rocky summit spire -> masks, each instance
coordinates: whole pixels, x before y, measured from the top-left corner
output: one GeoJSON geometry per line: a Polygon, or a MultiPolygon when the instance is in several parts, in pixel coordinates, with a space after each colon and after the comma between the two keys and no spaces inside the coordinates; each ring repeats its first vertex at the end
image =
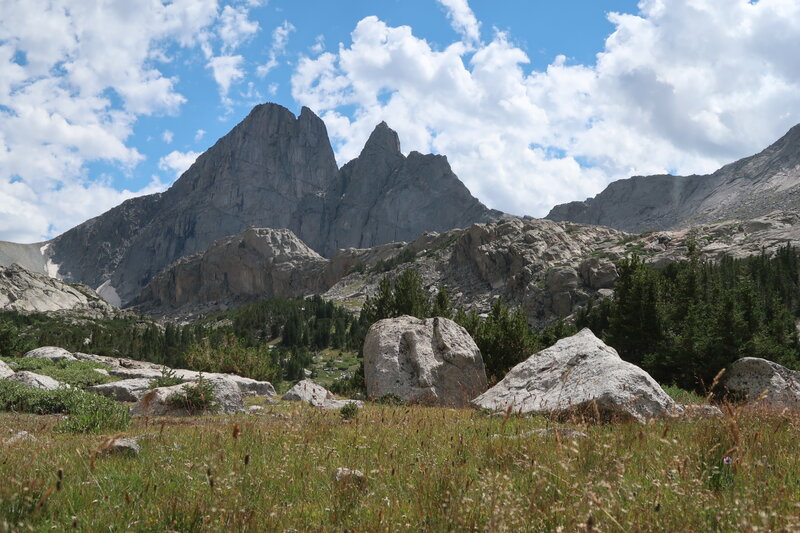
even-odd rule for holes
{"type": "Polygon", "coordinates": [[[386,152],[396,154],[401,153],[401,147],[398,134],[388,126],[386,122],[380,122],[373,131],[368,139],[362,152],[363,155],[379,152],[386,152]]]}
{"type": "Polygon", "coordinates": [[[204,251],[215,241],[252,227],[290,230],[316,252],[329,256],[344,247],[368,247],[393,241],[413,239],[425,231],[443,231],[499,217],[470,195],[441,156],[402,155],[398,135],[383,122],[376,127],[358,158],[338,170],[324,121],[305,106],[298,117],[281,105],[267,103],[255,106],[245,119],[206,151],[165,193],[135,198],[53,239],[47,253],[65,279],[104,287],[118,295],[123,305],[131,302],[154,276],[177,259],[204,251]]]}

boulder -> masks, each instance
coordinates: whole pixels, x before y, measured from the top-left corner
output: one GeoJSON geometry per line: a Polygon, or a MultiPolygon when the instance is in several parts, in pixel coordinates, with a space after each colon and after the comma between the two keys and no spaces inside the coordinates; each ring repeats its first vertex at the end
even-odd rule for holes
{"type": "Polygon", "coordinates": [[[11,369],[6,363],[1,360],[0,361],[0,379],[5,379],[13,375],[15,371],[11,369]]]}
{"type": "Polygon", "coordinates": [[[133,457],[138,456],[141,448],[136,438],[117,437],[109,439],[100,446],[99,452],[103,454],[110,454],[123,455],[133,457]]]}
{"type": "Polygon", "coordinates": [[[419,319],[407,316],[378,321],[371,327],[365,339],[364,354],[365,377],[368,397],[377,398],[389,393],[396,394],[406,402],[455,407],[466,407],[471,399],[485,391],[487,387],[487,379],[484,365],[479,349],[466,330],[451,320],[444,318],[419,319]]]}
{"type": "Polygon", "coordinates": [[[335,399],[333,394],[322,386],[317,384],[310,380],[302,380],[293,386],[282,398],[283,400],[304,402],[316,407],[321,407],[327,401],[335,399]]]}
{"type": "Polygon", "coordinates": [[[476,407],[494,411],[511,409],[522,414],[544,414],[558,416],[580,415],[599,416],[603,420],[632,420],[643,422],[648,419],[669,415],[676,411],[676,404],[647,373],[633,364],[623,361],[614,349],[606,345],[587,328],[571,337],[560,340],[554,345],[533,355],[513,368],[497,385],[473,400],[472,404],[476,407]]]}
{"type": "Polygon", "coordinates": [[[51,377],[42,375],[27,371],[20,371],[7,378],[10,381],[16,381],[28,387],[46,390],[55,390],[63,386],[61,383],[51,377]]]}
{"type": "Polygon", "coordinates": [[[4,442],[4,446],[10,446],[22,443],[28,442],[32,443],[37,441],[38,439],[27,431],[19,431],[13,436],[4,442]]]}
{"type": "MultiPolygon", "coordinates": [[[[131,409],[132,415],[147,416],[188,416],[207,413],[193,412],[172,403],[171,399],[174,395],[185,395],[185,387],[196,386],[199,382],[195,381],[168,387],[162,387],[153,389],[144,394],[131,409]]],[[[241,394],[238,386],[230,380],[214,378],[206,380],[214,387],[214,401],[217,407],[212,414],[231,414],[242,412],[244,408],[241,394]]]]}
{"type": "Polygon", "coordinates": [[[728,367],[719,380],[719,386],[728,393],[736,396],[748,402],[772,409],[800,409],[800,372],[788,369],[776,363],[759,358],[748,357],[737,360],[728,367]]]}
{"type": "Polygon", "coordinates": [[[606,289],[612,289],[619,276],[615,264],[608,259],[596,257],[593,257],[583,261],[580,265],[580,274],[584,284],[595,290],[606,289]]]}
{"type": "Polygon", "coordinates": [[[337,410],[342,408],[350,404],[355,404],[356,407],[361,408],[365,405],[362,401],[349,399],[340,400],[336,399],[327,399],[322,402],[318,407],[327,410],[337,410]]]}
{"type": "Polygon", "coordinates": [[[41,359],[48,359],[54,361],[66,360],[67,361],[75,361],[76,359],[71,352],[59,347],[46,346],[44,347],[37,348],[26,353],[25,357],[41,359]]]}
{"type": "Polygon", "coordinates": [[[151,379],[141,378],[129,379],[108,383],[96,385],[88,388],[88,390],[111,398],[118,401],[127,402],[136,402],[148,391],[151,383],[151,379]]]}

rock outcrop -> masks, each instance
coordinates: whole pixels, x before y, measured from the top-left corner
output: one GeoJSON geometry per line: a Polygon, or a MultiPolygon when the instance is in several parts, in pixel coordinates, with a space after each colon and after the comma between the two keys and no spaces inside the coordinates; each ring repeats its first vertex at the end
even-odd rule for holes
{"type": "Polygon", "coordinates": [[[326,291],[332,283],[324,275],[329,262],[308,247],[289,230],[258,229],[252,228],[239,234],[216,241],[204,252],[180,259],[153,278],[133,304],[137,310],[153,314],[177,314],[215,311],[262,299],[300,297],[326,291]]]}
{"type": "Polygon", "coordinates": [[[0,310],[6,310],[24,312],[83,311],[105,313],[113,313],[113,308],[88,287],[84,286],[66,283],[43,274],[31,272],[15,264],[8,267],[0,266],[0,310]]]}
{"type": "Polygon", "coordinates": [[[411,266],[420,274],[427,287],[446,287],[456,307],[487,313],[498,296],[506,302],[523,308],[531,324],[545,325],[569,315],[616,281],[617,275],[613,260],[624,255],[624,247],[620,243],[630,236],[614,229],[554,222],[547,220],[513,218],[500,222],[474,225],[466,229],[439,234],[429,233],[408,244],[394,247],[390,258],[367,258],[364,270],[346,275],[328,290],[324,297],[352,308],[361,305],[367,297],[375,294],[383,276],[395,277],[411,266]],[[411,257],[408,262],[401,262],[387,273],[382,269],[372,267],[382,261],[391,263],[404,256],[411,257]]]}
{"type": "Polygon", "coordinates": [[[386,394],[396,394],[406,402],[455,407],[467,407],[471,399],[485,391],[487,387],[485,367],[479,349],[464,328],[446,318],[419,319],[407,316],[382,320],[372,325],[366,336],[363,350],[366,386],[368,397],[379,398],[386,394]]]}
{"type": "Polygon", "coordinates": [[[156,388],[149,391],[141,397],[131,409],[132,415],[145,416],[188,416],[200,414],[234,414],[244,411],[242,396],[236,383],[227,379],[213,378],[206,381],[213,386],[213,398],[214,406],[210,411],[196,410],[190,410],[175,402],[175,398],[182,395],[186,396],[186,388],[197,386],[199,382],[195,381],[173,386],[156,388]]]}
{"type": "Polygon", "coordinates": [[[541,414],[559,417],[575,415],[606,420],[634,420],[640,422],[653,418],[676,414],[676,405],[648,373],[632,364],[622,360],[614,349],[607,346],[587,328],[575,335],[559,341],[554,345],[533,355],[513,368],[498,384],[473,400],[472,404],[477,407],[494,411],[504,411],[508,409],[520,414],[541,414]]]}
{"type": "Polygon", "coordinates": [[[725,393],[733,395],[735,399],[740,399],[755,405],[777,410],[788,409],[796,410],[800,408],[800,372],[788,369],[776,363],[759,358],[748,357],[737,360],[726,369],[719,381],[718,385],[725,393]]]}
{"type": "Polygon", "coordinates": [[[106,366],[110,375],[126,380],[139,379],[153,380],[163,376],[165,372],[177,378],[188,382],[198,380],[201,376],[209,380],[225,380],[236,384],[243,396],[275,396],[275,390],[271,383],[232,374],[204,372],[182,369],[171,369],[164,366],[148,362],[76,352],[72,354],[77,360],[98,363],[106,366]]]}
{"type": "Polygon", "coordinates": [[[0,379],[5,379],[11,376],[15,373],[14,370],[9,367],[4,361],[0,360],[0,379]]]}
{"type": "Polygon", "coordinates": [[[166,192],[135,198],[64,233],[49,242],[32,245],[0,244],[0,262],[18,260],[40,272],[50,272],[65,280],[84,283],[96,289],[105,299],[121,307],[131,302],[154,276],[178,259],[205,251],[213,242],[251,228],[285,228],[292,231],[313,250],[328,257],[341,247],[369,247],[396,240],[410,240],[425,231],[440,231],[499,218],[501,213],[490,210],[473,197],[452,172],[445,157],[412,153],[407,157],[400,153],[397,135],[384,124],[378,126],[359,157],[338,170],[324,122],[306,107],[298,117],[280,105],[266,104],[255,107],[247,117],[199,158],[166,192]]]}
{"type": "Polygon", "coordinates": [[[552,220],[602,225],[636,233],[652,230],[679,229],[699,224],[709,224],[731,219],[747,219],[756,218],[778,209],[800,211],[800,125],[793,128],[782,138],[760,153],[723,167],[711,175],[676,176],[664,175],[643,177],[639,176],[614,182],[598,195],[583,202],[572,202],[554,207],[546,217],[552,220]]]}
{"type": "Polygon", "coordinates": [[[42,375],[28,371],[19,371],[5,379],[20,383],[27,387],[45,390],[55,390],[63,386],[60,382],[48,376],[42,375]]]}
{"type": "Polygon", "coordinates": [[[31,350],[24,355],[26,357],[40,359],[45,359],[53,361],[59,361],[63,360],[68,361],[75,361],[76,359],[71,352],[59,347],[45,346],[46,347],[41,347],[31,350]]]}
{"type": "Polygon", "coordinates": [[[150,390],[152,379],[142,378],[133,378],[92,386],[86,390],[123,402],[136,402],[145,394],[150,390]]]}

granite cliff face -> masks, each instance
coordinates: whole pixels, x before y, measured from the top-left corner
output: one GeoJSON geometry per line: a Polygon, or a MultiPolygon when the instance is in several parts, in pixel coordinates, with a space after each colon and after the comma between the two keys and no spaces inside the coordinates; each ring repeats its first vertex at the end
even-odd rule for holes
{"type": "Polygon", "coordinates": [[[41,272],[49,260],[54,274],[68,281],[82,282],[96,288],[107,300],[123,306],[131,302],[157,273],[178,259],[205,251],[213,242],[252,227],[289,229],[316,252],[329,256],[342,247],[369,247],[396,240],[410,240],[425,231],[464,227],[474,222],[495,220],[502,215],[478,202],[453,174],[445,157],[413,153],[406,157],[401,154],[396,133],[383,124],[378,126],[360,156],[339,172],[323,121],[305,107],[298,118],[282,106],[266,104],[255,107],[246,119],[209,149],[165,193],[135,198],[40,245],[38,257],[28,258],[30,250],[8,245],[0,246],[0,259],[8,263],[21,258],[41,272]]]}
{"type": "Polygon", "coordinates": [[[487,222],[499,219],[503,213],[489,210],[475,199],[452,171],[446,157],[412,152],[406,157],[401,153],[398,135],[382,122],[373,132],[358,158],[344,166],[327,195],[326,210],[327,230],[323,252],[326,256],[339,249],[348,247],[365,248],[388,242],[408,241],[416,238],[424,231],[442,231],[466,227],[475,222],[487,222]]]}
{"type": "Polygon", "coordinates": [[[206,251],[182,258],[165,269],[153,278],[133,304],[138,311],[162,315],[188,315],[225,309],[260,299],[297,297],[324,292],[332,284],[324,277],[329,262],[308,247],[289,230],[258,229],[252,228],[239,234],[215,241],[206,251]]]}
{"type": "Polygon", "coordinates": [[[26,313],[33,312],[37,313],[67,311],[79,311],[84,312],[88,315],[105,315],[114,313],[113,307],[99,297],[94,291],[85,286],[68,284],[42,274],[31,272],[15,264],[9,267],[0,266],[0,310],[26,313]]]}
{"type": "Polygon", "coordinates": [[[594,198],[581,202],[572,202],[554,207],[546,218],[557,221],[566,221],[607,226],[635,233],[651,230],[678,229],[700,224],[707,224],[732,219],[750,219],[762,216],[776,210],[800,210],[800,125],[793,128],[782,138],[760,153],[728,165],[710,175],[677,176],[665,175],[644,177],[638,176],[614,182],[594,198]]]}

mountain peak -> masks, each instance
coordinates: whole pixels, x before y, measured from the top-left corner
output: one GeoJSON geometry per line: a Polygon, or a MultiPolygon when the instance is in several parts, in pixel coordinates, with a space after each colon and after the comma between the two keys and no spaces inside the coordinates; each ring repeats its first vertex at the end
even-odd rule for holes
{"type": "Polygon", "coordinates": [[[398,134],[393,130],[383,121],[375,127],[363,149],[362,153],[378,152],[401,153],[401,148],[398,134]]]}

